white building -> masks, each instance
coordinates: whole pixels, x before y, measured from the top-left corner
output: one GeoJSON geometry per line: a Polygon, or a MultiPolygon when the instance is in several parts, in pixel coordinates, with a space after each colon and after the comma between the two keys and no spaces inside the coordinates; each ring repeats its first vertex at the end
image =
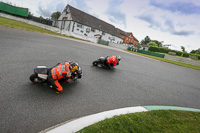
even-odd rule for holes
{"type": "Polygon", "coordinates": [[[88,40],[93,42],[97,42],[98,37],[99,38],[103,40],[115,43],[123,43],[123,40],[117,30],[114,26],[103,21],[95,17],[77,9],[69,5],[67,5],[58,20],[58,26],[61,30],[62,31],[61,33],[69,36],[73,36],[81,39],[88,40]]]}

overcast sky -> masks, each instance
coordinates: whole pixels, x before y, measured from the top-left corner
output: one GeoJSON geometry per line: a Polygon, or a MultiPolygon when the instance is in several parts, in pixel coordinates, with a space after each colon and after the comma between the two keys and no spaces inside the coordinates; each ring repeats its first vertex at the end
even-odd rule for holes
{"type": "Polygon", "coordinates": [[[12,5],[28,8],[31,13],[36,16],[50,17],[52,13],[58,11],[62,12],[66,5],[69,4],[74,7],[79,9],[107,22],[114,25],[114,26],[123,30],[127,32],[132,32],[135,37],[140,41],[147,36],[152,40],[164,41],[163,45],[164,44],[171,44],[171,49],[181,50],[181,46],[184,46],[187,52],[200,48],[200,0],[0,0],[7,3],[12,3],[12,5]]]}

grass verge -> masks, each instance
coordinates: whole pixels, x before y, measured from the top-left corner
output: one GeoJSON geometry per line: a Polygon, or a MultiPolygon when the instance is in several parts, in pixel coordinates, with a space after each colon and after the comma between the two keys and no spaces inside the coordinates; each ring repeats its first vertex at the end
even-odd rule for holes
{"type": "MultiPolygon", "coordinates": [[[[36,26],[32,25],[22,22],[6,18],[2,17],[0,17],[0,26],[5,27],[13,28],[17,29],[30,31],[35,32],[43,33],[53,35],[64,37],[65,37],[78,40],[83,40],[81,39],[69,36],[64,35],[50,31],[36,26]]],[[[84,39],[83,41],[85,41],[84,39]]]]}
{"type": "Polygon", "coordinates": [[[200,112],[183,111],[173,110],[154,110],[152,111],[135,113],[118,116],[116,116],[112,118],[104,120],[90,126],[86,127],[78,132],[79,133],[150,133],[154,132],[177,133],[200,133],[200,112]]]}
{"type": "Polygon", "coordinates": [[[197,66],[193,65],[180,62],[175,61],[162,58],[149,55],[138,53],[127,50],[124,50],[131,53],[140,55],[155,59],[166,62],[174,64],[185,67],[190,68],[197,70],[200,70],[200,66],[197,66]]]}

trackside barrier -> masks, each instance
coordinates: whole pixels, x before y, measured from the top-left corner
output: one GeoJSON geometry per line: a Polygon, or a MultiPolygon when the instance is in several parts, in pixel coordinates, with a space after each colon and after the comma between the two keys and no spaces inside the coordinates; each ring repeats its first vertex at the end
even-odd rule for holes
{"type": "Polygon", "coordinates": [[[21,16],[26,17],[28,16],[28,8],[22,8],[14,6],[1,2],[0,3],[0,11],[6,12],[12,14],[21,16]]]}
{"type": "Polygon", "coordinates": [[[165,57],[165,54],[155,53],[156,52],[142,50],[133,49],[130,47],[129,47],[126,49],[134,52],[136,52],[144,54],[158,57],[163,58],[165,57]]]}
{"type": "Polygon", "coordinates": [[[107,41],[101,40],[103,39],[98,39],[98,44],[108,45],[107,46],[109,45],[109,42],[107,41]]]}
{"type": "Polygon", "coordinates": [[[149,51],[139,50],[138,49],[138,53],[146,54],[149,55],[158,57],[163,58],[165,57],[165,54],[161,54],[149,51]]]}

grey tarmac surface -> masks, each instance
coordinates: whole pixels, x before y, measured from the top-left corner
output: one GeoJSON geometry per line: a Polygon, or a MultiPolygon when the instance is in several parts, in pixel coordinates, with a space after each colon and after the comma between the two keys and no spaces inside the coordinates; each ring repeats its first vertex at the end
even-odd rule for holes
{"type": "Polygon", "coordinates": [[[0,27],[0,88],[1,92],[0,99],[0,132],[8,133],[13,132],[18,133],[22,132],[35,133],[50,127],[69,120],[109,110],[127,107],[151,105],[176,106],[194,108],[200,109],[200,71],[195,70],[139,56],[102,47],[97,44],[91,45],[84,43],[38,33],[7,28],[0,27]],[[59,62],[63,62],[67,60],[77,61],[83,70],[83,78],[74,84],[62,84],[64,88],[64,92],[58,95],[44,84],[34,84],[30,82],[29,77],[33,72],[33,69],[38,65],[53,66],[59,62]],[[121,55],[122,59],[119,66],[110,70],[92,66],[92,61],[101,56],[107,55],[121,55]]]}

